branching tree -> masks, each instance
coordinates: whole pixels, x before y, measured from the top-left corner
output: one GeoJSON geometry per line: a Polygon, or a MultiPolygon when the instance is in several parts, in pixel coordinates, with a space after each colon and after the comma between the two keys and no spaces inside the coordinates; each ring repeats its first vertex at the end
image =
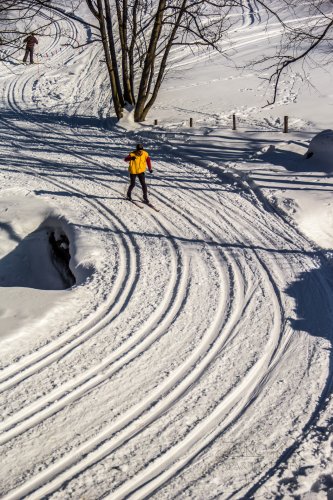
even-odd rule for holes
{"type": "Polygon", "coordinates": [[[23,36],[30,31],[34,19],[38,17],[40,23],[36,34],[43,34],[45,27],[55,21],[52,12],[72,17],[80,4],[85,3],[96,20],[96,24],[89,20],[83,21],[92,26],[97,41],[101,41],[103,47],[115,112],[119,119],[122,115],[125,104],[133,105],[135,122],[143,121],[156,100],[167,71],[171,52],[174,47],[187,46],[194,50],[221,50],[221,42],[236,19],[228,15],[232,9],[242,4],[242,0],[71,0],[72,12],[62,10],[57,2],[50,0],[2,0],[0,10],[0,34],[2,41],[2,57],[14,56],[22,47],[23,36]],[[23,28],[18,28],[18,19],[24,20],[23,28]],[[45,19],[45,11],[50,14],[45,19]]]}
{"type": "Polygon", "coordinates": [[[256,1],[280,22],[283,31],[281,42],[277,51],[273,57],[263,57],[255,64],[259,64],[271,73],[269,80],[273,87],[273,93],[272,98],[268,103],[268,105],[275,103],[277,98],[280,79],[282,75],[286,72],[288,68],[300,61],[304,64],[313,59],[315,53],[321,55],[321,64],[327,65],[333,61],[333,0],[312,0],[306,3],[301,3],[297,0],[281,0],[280,5],[282,12],[273,9],[266,0],[258,0],[256,1]],[[285,21],[286,13],[288,13],[288,17],[285,21]]]}
{"type": "MultiPolygon", "coordinates": [[[[102,42],[110,84],[114,108],[118,119],[122,116],[125,104],[134,106],[134,118],[137,122],[145,120],[147,114],[155,102],[167,70],[171,50],[176,46],[186,46],[199,50],[207,49],[220,50],[220,42],[230,27],[232,18],[227,16],[231,9],[239,4],[240,0],[71,0],[68,4],[72,6],[72,15],[80,4],[85,3],[96,20],[95,24],[87,20],[83,21],[93,27],[95,40],[102,42]]],[[[48,0],[1,0],[0,15],[1,58],[15,57],[16,53],[21,50],[23,37],[30,31],[35,18],[40,19],[37,34],[43,34],[46,26],[55,21],[52,12],[71,16],[66,3],[66,12],[59,6],[59,2],[48,0]],[[18,20],[24,20],[24,24],[19,27],[18,20]],[[45,12],[50,13],[45,18],[45,12]]]]}
{"type": "Polygon", "coordinates": [[[219,50],[222,38],[229,28],[231,22],[227,15],[233,7],[238,5],[238,0],[86,0],[88,7],[97,20],[102,41],[109,75],[115,112],[118,118],[122,117],[123,108],[126,103],[135,106],[134,117],[135,121],[139,122],[144,120],[155,101],[166,73],[171,50],[175,45],[219,50]]]}
{"type": "MultiPolygon", "coordinates": [[[[15,56],[22,47],[22,42],[27,33],[34,29],[34,19],[39,18],[37,34],[44,34],[45,28],[56,21],[51,12],[72,17],[80,3],[86,4],[96,20],[95,24],[85,20],[94,29],[95,41],[101,41],[103,47],[115,112],[119,119],[122,115],[124,107],[128,103],[134,107],[134,119],[138,122],[143,121],[156,100],[170,62],[170,53],[175,46],[186,46],[196,50],[221,50],[221,42],[230,29],[232,16],[228,16],[231,10],[245,5],[242,0],[69,0],[65,7],[72,7],[72,13],[66,8],[66,13],[59,7],[58,2],[50,0],[0,0],[0,60],[15,56]]],[[[283,31],[279,48],[275,56],[264,56],[256,62],[271,72],[269,80],[273,88],[273,95],[268,105],[276,101],[281,76],[290,66],[300,61],[309,59],[316,49],[322,48],[325,63],[332,60],[333,36],[333,0],[312,0],[302,4],[297,0],[280,0],[272,3],[268,0],[256,0],[257,4],[266,9],[270,16],[274,16],[281,25],[283,31]]]]}

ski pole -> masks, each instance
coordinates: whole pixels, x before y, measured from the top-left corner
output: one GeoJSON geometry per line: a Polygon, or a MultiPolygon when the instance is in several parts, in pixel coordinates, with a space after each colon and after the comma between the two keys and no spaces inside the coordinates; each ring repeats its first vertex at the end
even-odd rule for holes
{"type": "Polygon", "coordinates": [[[38,55],[36,52],[37,67],[38,74],[38,78],[40,78],[40,74],[39,61],[38,55]]]}
{"type": "Polygon", "coordinates": [[[147,189],[149,196],[151,193],[151,183],[152,177],[151,179],[152,174],[150,174],[150,177],[149,175],[147,185],[147,189]]]}
{"type": "MultiPolygon", "coordinates": [[[[130,182],[129,181],[126,185],[125,183],[124,192],[124,198],[128,197],[127,196],[127,193],[130,182]]],[[[128,173],[128,179],[130,179],[130,175],[128,173]]]]}

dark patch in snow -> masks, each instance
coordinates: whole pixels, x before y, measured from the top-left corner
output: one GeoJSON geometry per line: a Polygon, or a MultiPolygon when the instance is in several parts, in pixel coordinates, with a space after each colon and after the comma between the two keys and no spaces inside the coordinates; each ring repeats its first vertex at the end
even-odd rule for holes
{"type": "MultiPolygon", "coordinates": [[[[326,409],[332,395],[333,381],[333,353],[332,346],[333,340],[332,317],[333,275],[331,262],[322,255],[321,260],[321,267],[302,273],[297,280],[284,291],[295,300],[295,309],[296,319],[289,319],[293,329],[302,332],[306,332],[312,336],[326,339],[331,343],[327,347],[329,359],[329,365],[326,383],[319,398],[315,409],[305,425],[299,438],[287,448],[283,452],[276,462],[245,494],[242,498],[254,498],[257,492],[266,482],[270,478],[277,473],[281,476],[288,464],[288,460],[304,441],[314,436],[317,441],[322,439],[327,440],[332,431],[326,432],[332,425],[332,421],[328,423],[328,428],[323,428],[317,424],[321,415],[326,409]]],[[[328,492],[331,496],[333,480],[330,475],[322,474],[311,488],[311,492],[328,492]]],[[[279,485],[289,489],[291,495],[298,489],[298,475],[304,475],[304,467],[300,467],[291,477],[280,479],[279,485]]],[[[274,498],[284,498],[279,495],[274,498]]]]}
{"type": "Polygon", "coordinates": [[[12,250],[0,260],[0,287],[19,287],[43,290],[61,290],[66,289],[74,285],[76,280],[69,268],[69,264],[70,258],[68,237],[62,232],[60,232],[62,238],[53,236],[55,241],[53,246],[50,240],[52,238],[51,234],[59,234],[59,228],[57,231],[48,227],[40,227],[22,239],[19,238],[2,225],[2,229],[6,229],[9,238],[18,243],[13,250],[12,250]]]}
{"type": "Polygon", "coordinates": [[[66,288],[69,288],[75,285],[76,281],[74,276],[70,269],[69,264],[71,256],[70,255],[70,249],[69,240],[66,234],[62,233],[57,236],[54,230],[49,233],[49,242],[51,246],[51,257],[54,264],[66,285],[66,288]]]}
{"type": "Polygon", "coordinates": [[[92,31],[90,26],[86,24],[84,24],[84,27],[86,31],[87,35],[87,42],[91,42],[92,40],[92,31]]]}
{"type": "Polygon", "coordinates": [[[333,498],[333,476],[326,474],[322,474],[324,475],[319,476],[318,480],[315,482],[311,488],[311,492],[317,493],[324,492],[328,493],[330,494],[330,498],[333,498]]]}
{"type": "Polygon", "coordinates": [[[7,232],[8,236],[10,239],[19,243],[21,240],[21,238],[17,235],[15,231],[11,226],[10,224],[2,222],[0,222],[0,229],[4,230],[7,232]]]}

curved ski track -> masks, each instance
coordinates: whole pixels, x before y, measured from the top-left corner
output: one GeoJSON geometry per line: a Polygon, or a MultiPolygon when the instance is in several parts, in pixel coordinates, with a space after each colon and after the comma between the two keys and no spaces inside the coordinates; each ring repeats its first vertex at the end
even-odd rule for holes
{"type": "MultiPolygon", "coordinates": [[[[110,498],[145,498],[157,492],[158,499],[174,497],[200,485],[208,469],[219,468],[221,460],[215,448],[221,446],[230,455],[239,427],[247,439],[255,423],[272,433],[269,416],[274,403],[267,395],[278,379],[287,377],[291,369],[284,361],[296,349],[308,346],[308,359],[292,359],[293,388],[308,398],[308,409],[294,426],[293,432],[298,433],[316,411],[316,394],[312,395],[305,372],[310,373],[316,344],[304,336],[296,336],[287,319],[291,317],[294,305],[284,290],[301,273],[312,272],[320,259],[317,249],[277,214],[268,211],[253,191],[242,193],[206,176],[206,171],[194,165],[167,162],[158,164],[163,175],[155,178],[154,197],[162,210],[159,214],[148,209],[140,210],[122,201],[124,182],[117,169],[123,168],[122,153],[130,147],[128,139],[114,133],[113,167],[108,161],[93,156],[94,141],[106,148],[104,134],[97,130],[95,140],[75,134],[56,124],[41,123],[26,112],[37,91],[36,71],[30,69],[10,81],[5,90],[8,108],[13,114],[13,119],[1,118],[2,122],[22,140],[28,139],[35,147],[35,158],[44,158],[40,146],[46,145],[67,162],[64,176],[60,168],[57,177],[41,162],[20,167],[19,175],[26,176],[30,189],[70,193],[77,202],[76,209],[88,214],[87,224],[96,234],[115,264],[113,269],[105,263],[87,287],[86,318],[48,342],[5,367],[0,374],[3,420],[0,425],[0,439],[2,462],[2,494],[4,499],[81,497],[98,498],[111,494],[110,498]],[[97,284],[102,289],[98,298],[93,294],[97,284]],[[21,124],[27,120],[30,124],[29,130],[21,124]]],[[[265,461],[251,477],[237,478],[236,486],[245,488],[254,483],[272,464],[265,461]]],[[[287,400],[274,410],[279,420],[291,409],[298,411],[298,403],[287,400]]],[[[313,280],[314,291],[332,297],[330,283],[318,278],[313,280]]],[[[73,22],[64,20],[76,37],[85,36],[73,22]]],[[[47,50],[59,44],[61,25],[59,21],[54,41],[47,50]]],[[[206,498],[222,492],[220,484],[215,491],[206,491],[206,498]]],[[[333,313],[332,299],[327,298],[327,313],[333,313]]],[[[92,64],[78,80],[80,89],[92,64]]],[[[252,8],[246,22],[253,23],[256,17],[252,8]]],[[[284,445],[284,436],[275,436],[280,445],[284,445]]]]}

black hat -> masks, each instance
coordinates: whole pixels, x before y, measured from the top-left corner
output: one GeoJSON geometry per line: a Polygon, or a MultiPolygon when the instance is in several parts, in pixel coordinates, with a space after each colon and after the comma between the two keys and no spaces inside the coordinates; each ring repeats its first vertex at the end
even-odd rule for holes
{"type": "Polygon", "coordinates": [[[136,149],[137,150],[143,150],[144,148],[142,144],[137,144],[136,149]]]}

